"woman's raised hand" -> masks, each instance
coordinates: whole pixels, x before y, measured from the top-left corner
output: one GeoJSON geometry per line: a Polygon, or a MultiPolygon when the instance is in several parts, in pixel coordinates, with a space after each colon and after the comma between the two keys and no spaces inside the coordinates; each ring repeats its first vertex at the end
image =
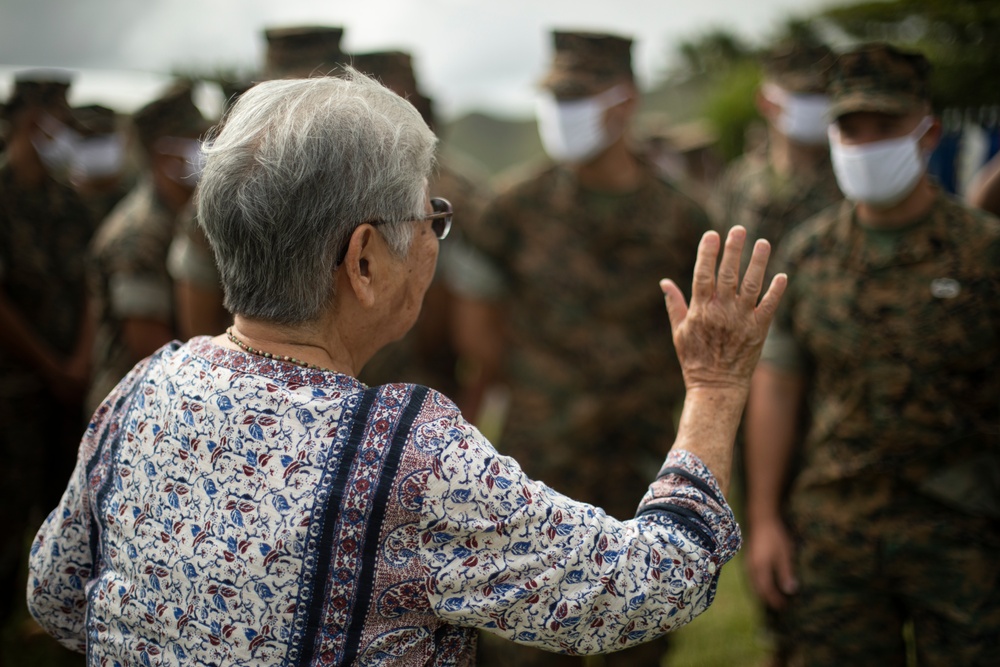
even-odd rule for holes
{"type": "Polygon", "coordinates": [[[740,225],[729,230],[721,260],[716,268],[721,239],[715,231],[705,233],[700,242],[694,272],[690,306],[675,283],[667,279],[660,281],[687,390],[702,387],[736,387],[747,389],[770,325],[787,284],[787,275],[776,275],[762,299],[760,295],[771,246],[766,240],[758,240],[741,283],[739,273],[740,263],[747,232],[740,225]]]}

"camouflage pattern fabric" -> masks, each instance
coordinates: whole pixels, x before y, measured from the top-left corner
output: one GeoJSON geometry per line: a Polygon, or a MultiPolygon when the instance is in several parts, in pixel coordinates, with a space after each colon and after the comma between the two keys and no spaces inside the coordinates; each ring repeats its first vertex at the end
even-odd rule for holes
{"type": "Polygon", "coordinates": [[[347,58],[340,46],[344,30],[337,26],[290,26],[268,28],[263,32],[267,43],[263,79],[305,78],[315,76],[337,75],[342,70],[342,64],[347,58]]]}
{"type": "Polygon", "coordinates": [[[208,130],[210,125],[193,101],[193,88],[190,82],[180,80],[171,85],[161,97],[147,104],[132,114],[131,120],[139,140],[147,150],[151,150],[158,139],[168,137],[191,138],[198,137],[208,130]]]}
{"type": "MultiPolygon", "coordinates": [[[[742,260],[742,271],[747,268],[755,241],[764,238],[770,242],[772,249],[776,248],[789,231],[809,218],[843,199],[836,182],[828,154],[824,153],[821,162],[808,168],[797,169],[786,178],[779,176],[771,166],[766,144],[732,162],[715,186],[708,206],[715,228],[724,236],[734,225],[742,225],[747,231],[747,242],[742,260]]],[[[782,629],[784,624],[780,612],[764,606],[765,623],[773,638],[778,656],[784,653],[787,640],[782,629]]],[[[776,272],[773,261],[767,268],[765,284],[769,284],[776,272]]],[[[734,474],[743,477],[741,461],[737,461],[734,474]]],[[[738,451],[742,451],[742,438],[738,438],[738,451]]],[[[804,86],[809,80],[796,81],[804,86]]],[[[784,664],[779,656],[775,664],[784,664]]]]}
{"type": "Polygon", "coordinates": [[[825,94],[828,86],[829,71],[834,61],[832,51],[827,46],[796,40],[791,40],[778,44],[762,57],[761,65],[765,81],[772,82],[788,92],[810,94],[825,94]]]}
{"type": "Polygon", "coordinates": [[[505,273],[508,285],[507,316],[512,340],[507,363],[512,402],[499,449],[514,456],[531,476],[574,498],[598,505],[620,519],[630,518],[656,464],[673,441],[673,410],[684,392],[658,281],[667,276],[688,288],[697,244],[708,227],[706,216],[696,204],[654,174],[653,168],[643,164],[643,183],[635,193],[619,195],[598,194],[579,187],[570,171],[555,165],[495,198],[469,236],[505,273]]]}
{"type": "MultiPolygon", "coordinates": [[[[5,295],[19,311],[38,335],[57,351],[69,356],[77,339],[85,300],[84,278],[87,248],[93,229],[89,213],[81,199],[68,187],[49,179],[40,189],[24,190],[17,187],[10,169],[4,163],[0,165],[0,281],[5,295]]],[[[0,379],[17,376],[10,391],[17,392],[17,383],[37,384],[28,378],[34,374],[21,362],[0,348],[0,379]]]]}
{"type": "Polygon", "coordinates": [[[831,117],[837,118],[848,113],[865,111],[895,114],[906,114],[918,109],[930,100],[929,82],[931,66],[924,56],[918,53],[904,51],[883,43],[876,43],[862,46],[840,55],[832,68],[828,92],[831,98],[831,117]]]}
{"type": "Polygon", "coordinates": [[[552,35],[554,51],[551,67],[540,84],[557,96],[570,98],[591,96],[602,92],[615,83],[633,78],[631,59],[632,39],[623,37],[598,33],[553,31],[552,35]]]}
{"type": "MultiPolygon", "coordinates": [[[[658,282],[668,276],[688,291],[698,242],[709,226],[702,208],[659,177],[652,166],[642,163],[643,181],[636,193],[618,195],[601,194],[581,189],[570,170],[553,165],[510,187],[490,204],[479,223],[469,230],[469,239],[505,273],[507,288],[505,307],[511,340],[505,376],[510,388],[510,407],[497,450],[514,457],[530,476],[569,496],[597,505],[620,520],[632,517],[642,493],[656,473],[657,461],[673,442],[675,417],[684,389],[658,282]]],[[[581,659],[550,654],[483,636],[479,665],[581,665],[581,659]]],[[[604,658],[607,665],[659,665],[669,641],[667,637],[604,658]]]]}
{"type": "Polygon", "coordinates": [[[456,244],[463,243],[463,229],[473,226],[485,207],[489,196],[483,180],[467,176],[470,172],[462,163],[443,156],[429,187],[430,196],[440,196],[449,200],[455,213],[452,230],[447,239],[442,242],[435,278],[425,297],[420,317],[409,333],[401,340],[384,347],[366,365],[359,377],[370,386],[393,382],[405,382],[419,384],[433,388],[449,396],[455,396],[459,390],[456,374],[457,355],[450,343],[451,293],[443,274],[449,272],[450,252],[456,244]]]}
{"type": "Polygon", "coordinates": [[[203,230],[198,223],[193,203],[186,207],[177,220],[175,234],[168,251],[168,271],[173,281],[186,281],[205,289],[221,288],[221,280],[210,243],[203,230]]]}
{"type": "Polygon", "coordinates": [[[942,636],[944,628],[970,640],[969,653],[987,648],[980,640],[992,633],[992,660],[1000,630],[1000,599],[996,594],[1000,565],[996,552],[1000,521],[1000,301],[1000,222],[939,193],[931,213],[904,230],[888,232],[861,228],[849,203],[829,209],[793,231],[780,249],[780,269],[789,272],[789,284],[761,361],[806,374],[811,421],[789,500],[791,523],[801,542],[801,591],[790,618],[799,648],[812,647],[819,656],[805,664],[898,664],[875,653],[864,660],[840,659],[836,651],[892,643],[883,618],[891,599],[895,617],[913,616],[921,664],[987,664],[978,660],[922,662],[954,650],[952,638],[942,636]],[[953,570],[947,565],[958,559],[965,564],[953,570]]]}
{"type": "Polygon", "coordinates": [[[1000,529],[997,520],[963,514],[918,492],[903,482],[884,475],[866,475],[810,493],[809,503],[826,509],[815,514],[821,518],[798,521],[797,574],[801,588],[783,617],[793,648],[790,664],[820,667],[906,665],[903,626],[905,616],[910,615],[918,665],[925,667],[984,667],[995,664],[1000,650],[1000,529]],[[825,520],[837,508],[852,520],[825,520]]]}
{"type": "MultiPolygon", "coordinates": [[[[27,322],[31,329],[56,351],[69,357],[77,341],[85,303],[84,272],[87,245],[93,228],[86,208],[72,190],[49,179],[40,189],[24,190],[15,185],[11,169],[0,159],[0,290],[27,322]]],[[[34,510],[40,519],[56,505],[74,464],[76,448],[83,430],[82,407],[60,403],[48,391],[41,377],[21,360],[0,346],[0,498],[0,612],[0,622],[5,622],[15,605],[23,608],[23,581],[19,581],[21,561],[26,555],[26,533],[38,527],[28,525],[34,510]]]]}
{"type": "Polygon", "coordinates": [[[173,325],[173,303],[172,282],[166,267],[168,250],[175,232],[175,217],[155,193],[152,181],[146,178],[120,202],[100,227],[92,245],[91,264],[88,270],[88,284],[98,317],[95,345],[93,379],[87,400],[88,408],[94,409],[139,360],[132,357],[122,337],[122,322],[129,318],[153,319],[173,325]]]}
{"type": "MultiPolygon", "coordinates": [[[[739,158],[729,166],[716,186],[708,207],[713,219],[713,226],[723,235],[736,224],[746,228],[748,241],[743,259],[743,268],[747,267],[755,240],[763,238],[771,242],[772,248],[776,248],[779,243],[792,228],[842,199],[828,156],[811,169],[798,169],[787,178],[780,177],[770,165],[765,145],[739,158]]],[[[775,272],[772,266],[768,268],[768,281],[775,272]]]]}

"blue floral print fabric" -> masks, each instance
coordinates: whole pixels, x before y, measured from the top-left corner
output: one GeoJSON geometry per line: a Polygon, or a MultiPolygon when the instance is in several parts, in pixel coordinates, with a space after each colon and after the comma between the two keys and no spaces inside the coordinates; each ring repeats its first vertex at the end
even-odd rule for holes
{"type": "Polygon", "coordinates": [[[499,454],[448,398],[422,386],[398,384],[369,388],[348,376],[304,368],[227,349],[202,336],[184,345],[173,343],[137,366],[97,409],[81,444],[76,469],[59,506],[49,516],[32,544],[28,591],[29,609],[42,626],[67,646],[87,653],[91,665],[472,665],[477,628],[552,651],[586,654],[616,650],[651,639],[691,620],[711,604],[719,571],[740,546],[740,531],[711,473],[692,453],[674,450],[640,502],[635,520],[622,522],[526,477],[514,460],[499,454]]]}

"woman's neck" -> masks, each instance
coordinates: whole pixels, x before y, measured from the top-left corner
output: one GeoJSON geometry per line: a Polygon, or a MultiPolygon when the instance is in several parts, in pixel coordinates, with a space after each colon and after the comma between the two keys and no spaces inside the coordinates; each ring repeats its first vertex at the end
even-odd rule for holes
{"type": "Polygon", "coordinates": [[[237,343],[224,336],[217,340],[225,346],[262,355],[267,354],[277,358],[287,357],[303,364],[357,377],[364,362],[359,363],[342,342],[335,329],[324,317],[317,321],[296,325],[286,325],[246,318],[236,314],[230,332],[237,339],[237,343]]]}

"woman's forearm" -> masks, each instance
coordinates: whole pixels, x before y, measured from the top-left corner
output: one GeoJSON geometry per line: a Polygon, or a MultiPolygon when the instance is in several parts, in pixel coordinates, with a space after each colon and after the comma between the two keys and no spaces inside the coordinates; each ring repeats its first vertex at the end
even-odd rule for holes
{"type": "Polygon", "coordinates": [[[716,386],[689,388],[686,394],[677,434],[673,448],[686,450],[698,456],[715,477],[724,494],[728,494],[731,472],[734,444],[748,392],[748,388],[736,385],[720,385],[716,386]]]}

